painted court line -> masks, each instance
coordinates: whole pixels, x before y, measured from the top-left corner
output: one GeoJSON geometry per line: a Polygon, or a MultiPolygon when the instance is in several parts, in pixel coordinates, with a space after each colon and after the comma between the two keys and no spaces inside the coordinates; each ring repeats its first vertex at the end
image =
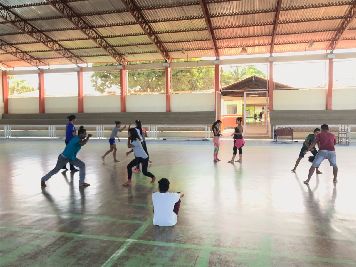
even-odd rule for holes
{"type": "MultiPolygon", "coordinates": [[[[34,233],[46,235],[51,236],[63,236],[86,239],[90,239],[121,242],[127,242],[140,244],[147,245],[167,247],[187,249],[203,250],[206,249],[217,252],[223,252],[237,254],[242,257],[246,255],[257,255],[259,252],[259,250],[255,249],[221,247],[211,246],[202,246],[194,244],[165,242],[148,240],[140,240],[98,235],[91,235],[61,232],[41,230],[20,228],[18,227],[6,227],[0,226],[0,231],[7,231],[25,233],[34,233]]],[[[295,254],[290,254],[274,253],[274,257],[282,257],[299,260],[302,259],[308,262],[323,263],[344,264],[352,266],[356,266],[356,261],[351,260],[347,259],[340,259],[312,256],[299,255],[295,254]]],[[[141,229],[144,232],[143,224],[136,232],[141,229]]]]}
{"type": "Polygon", "coordinates": [[[127,240],[125,242],[106,262],[101,266],[104,267],[111,267],[117,260],[128,248],[134,241],[136,239],[140,237],[152,222],[152,219],[150,218],[132,234],[130,238],[127,240]]]}

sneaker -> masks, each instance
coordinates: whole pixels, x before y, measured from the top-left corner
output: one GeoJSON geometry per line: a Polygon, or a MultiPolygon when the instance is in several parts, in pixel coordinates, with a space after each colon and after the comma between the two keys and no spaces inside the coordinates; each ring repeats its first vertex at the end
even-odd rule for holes
{"type": "Polygon", "coordinates": [[[333,179],[333,183],[336,184],[337,183],[337,179],[333,179]]]}
{"type": "Polygon", "coordinates": [[[88,183],[82,182],[84,183],[80,183],[79,187],[87,187],[91,185],[88,183]]]}
{"type": "Polygon", "coordinates": [[[131,186],[131,182],[127,181],[126,183],[122,184],[122,186],[127,187],[131,186]]]}
{"type": "Polygon", "coordinates": [[[41,187],[44,188],[46,187],[46,185],[45,181],[41,180],[41,187]]]}
{"type": "Polygon", "coordinates": [[[135,173],[140,173],[140,169],[138,168],[134,168],[133,171],[135,173]]]}
{"type": "Polygon", "coordinates": [[[232,160],[228,161],[228,163],[234,164],[234,162],[235,161],[232,160]]]}
{"type": "Polygon", "coordinates": [[[75,168],[70,170],[72,172],[78,172],[79,170],[75,168]]]}
{"type": "Polygon", "coordinates": [[[309,185],[309,181],[305,180],[303,183],[306,185],[309,185]]]}

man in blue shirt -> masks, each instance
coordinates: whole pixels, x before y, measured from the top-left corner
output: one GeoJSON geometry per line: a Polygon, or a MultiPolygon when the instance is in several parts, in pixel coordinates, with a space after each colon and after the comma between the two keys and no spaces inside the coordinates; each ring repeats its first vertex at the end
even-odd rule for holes
{"type": "Polygon", "coordinates": [[[82,146],[86,144],[92,135],[90,134],[86,135],[86,130],[82,125],[78,131],[78,136],[74,136],[69,142],[62,153],[58,157],[58,159],[55,168],[49,172],[49,173],[42,177],[41,182],[41,186],[42,188],[46,187],[46,181],[50,179],[54,174],[58,173],[60,169],[68,163],[72,164],[77,167],[79,167],[79,177],[80,175],[79,186],[82,187],[86,187],[91,185],[84,182],[85,178],[85,163],[76,157],[82,146]]]}
{"type": "MultiPolygon", "coordinates": [[[[76,137],[76,129],[74,123],[76,119],[76,116],[74,115],[70,115],[66,118],[68,118],[68,122],[66,126],[66,133],[65,144],[67,145],[71,140],[75,135],[76,137]]],[[[79,171],[71,164],[70,165],[70,170],[73,172],[79,171]]],[[[66,166],[65,164],[62,168],[62,169],[67,170],[66,166]]]]}

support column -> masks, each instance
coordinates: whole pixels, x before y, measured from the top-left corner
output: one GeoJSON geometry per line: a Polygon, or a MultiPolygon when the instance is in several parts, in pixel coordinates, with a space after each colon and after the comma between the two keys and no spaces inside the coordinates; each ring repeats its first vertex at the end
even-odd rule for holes
{"type": "Polygon", "coordinates": [[[2,74],[2,84],[3,94],[4,110],[4,114],[8,114],[8,86],[9,88],[8,76],[7,71],[3,71],[2,74]]]}
{"type": "Polygon", "coordinates": [[[221,119],[221,95],[220,88],[221,90],[220,72],[220,66],[221,65],[217,64],[215,66],[214,76],[215,76],[214,82],[214,86],[215,90],[214,89],[215,95],[215,107],[216,119],[221,119]]]}
{"type": "Polygon", "coordinates": [[[81,67],[77,73],[78,85],[78,113],[82,113],[84,112],[84,108],[83,91],[83,70],[81,67]]]}
{"type": "Polygon", "coordinates": [[[334,76],[333,72],[334,65],[333,58],[329,58],[328,61],[328,86],[327,91],[326,108],[328,110],[332,110],[332,105],[333,87],[333,82],[334,76]]]}
{"type": "Polygon", "coordinates": [[[44,72],[45,71],[41,70],[38,75],[39,83],[39,113],[45,113],[45,96],[44,79],[44,72]]]}
{"type": "Polygon", "coordinates": [[[269,111],[272,111],[273,109],[273,100],[274,86],[273,69],[273,62],[269,62],[269,72],[268,87],[269,105],[269,111]]]}
{"type": "Polygon", "coordinates": [[[120,71],[120,79],[121,97],[121,112],[126,112],[126,99],[128,84],[128,77],[127,70],[125,65],[123,65],[121,70],[120,71]]]}
{"type": "Polygon", "coordinates": [[[165,90],[166,96],[166,112],[171,112],[171,67],[166,67],[165,70],[165,80],[166,88],[165,86],[166,92],[165,90]]]}

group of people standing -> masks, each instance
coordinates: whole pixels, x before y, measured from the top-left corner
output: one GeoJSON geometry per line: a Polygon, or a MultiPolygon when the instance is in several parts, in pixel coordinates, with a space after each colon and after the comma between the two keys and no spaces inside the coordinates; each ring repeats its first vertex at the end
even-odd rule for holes
{"type": "MultiPolygon", "coordinates": [[[[242,163],[242,149],[245,144],[244,137],[243,139],[243,134],[242,117],[237,117],[236,122],[237,126],[234,129],[234,133],[232,134],[234,142],[233,143],[233,154],[231,160],[227,162],[233,164],[236,162],[242,163]],[[237,154],[237,151],[239,151],[239,159],[235,161],[235,158],[237,154]]],[[[220,161],[218,155],[220,147],[220,137],[222,136],[221,131],[221,127],[222,121],[218,120],[213,123],[211,130],[213,133],[214,155],[214,161],[215,163],[219,161],[220,161]]]]}

